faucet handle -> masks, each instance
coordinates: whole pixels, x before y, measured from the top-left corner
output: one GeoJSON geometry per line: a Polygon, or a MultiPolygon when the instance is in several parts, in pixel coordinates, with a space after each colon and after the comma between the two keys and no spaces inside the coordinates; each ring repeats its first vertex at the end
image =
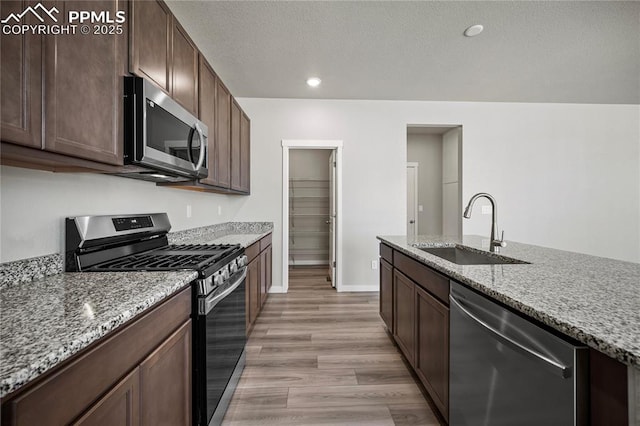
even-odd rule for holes
{"type": "Polygon", "coordinates": [[[506,243],[504,240],[504,229],[501,233],[501,238],[499,242],[499,245],[502,247],[506,247],[507,244],[506,243]]]}

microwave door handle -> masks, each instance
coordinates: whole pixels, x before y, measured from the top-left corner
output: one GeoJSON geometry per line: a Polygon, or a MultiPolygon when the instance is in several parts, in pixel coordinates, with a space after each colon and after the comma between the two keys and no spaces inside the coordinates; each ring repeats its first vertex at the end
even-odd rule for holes
{"type": "Polygon", "coordinates": [[[201,144],[200,147],[201,147],[200,152],[199,158],[197,163],[195,166],[195,170],[197,171],[201,169],[203,165],[205,159],[206,149],[207,149],[203,132],[198,123],[195,124],[195,129],[199,136],[201,144]]]}

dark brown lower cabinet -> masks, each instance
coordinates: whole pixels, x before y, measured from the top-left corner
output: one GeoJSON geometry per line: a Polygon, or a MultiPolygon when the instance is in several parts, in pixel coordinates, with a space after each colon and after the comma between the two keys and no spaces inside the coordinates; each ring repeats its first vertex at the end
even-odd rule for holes
{"type": "Polygon", "coordinates": [[[140,425],[139,409],[139,370],[137,367],[119,383],[106,395],[101,399],[84,415],[73,425],[76,426],[110,426],[114,425],[131,426],[136,426],[140,425]]]}
{"type": "Polygon", "coordinates": [[[270,233],[244,250],[249,262],[247,269],[246,288],[246,319],[247,333],[248,335],[261,310],[267,299],[268,293],[272,283],[272,247],[271,243],[272,235],[270,233]]]}
{"type": "Polygon", "coordinates": [[[423,289],[417,287],[416,321],[417,333],[415,371],[429,394],[443,416],[448,422],[449,402],[449,308],[423,289]]]}
{"type": "Polygon", "coordinates": [[[55,426],[63,424],[100,425],[157,425],[186,426],[191,424],[191,289],[189,286],[138,317],[133,319],[91,346],[12,394],[5,396],[1,402],[2,426],[55,426]]]}
{"type": "Polygon", "coordinates": [[[190,319],[142,362],[140,366],[140,390],[141,426],[164,425],[191,425],[191,331],[192,327],[190,319]]]}
{"type": "Polygon", "coordinates": [[[380,261],[380,315],[386,326],[389,331],[393,331],[393,266],[381,258],[380,261]]]}
{"type": "Polygon", "coordinates": [[[416,320],[415,311],[416,290],[413,282],[398,270],[394,270],[393,291],[393,312],[393,333],[395,340],[408,361],[413,367],[415,358],[415,324],[416,320]]]}
{"type": "Polygon", "coordinates": [[[254,260],[249,263],[247,269],[246,286],[246,290],[248,297],[247,315],[248,317],[248,326],[251,327],[257,318],[261,306],[260,293],[260,277],[261,273],[260,266],[260,256],[257,256],[254,260]]]}

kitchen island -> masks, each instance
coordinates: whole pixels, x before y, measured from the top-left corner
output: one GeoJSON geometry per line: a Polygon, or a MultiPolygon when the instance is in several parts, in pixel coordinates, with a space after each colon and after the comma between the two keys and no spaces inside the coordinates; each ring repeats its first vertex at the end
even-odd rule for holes
{"type": "MultiPolygon", "coordinates": [[[[472,288],[550,329],[586,345],[599,353],[618,361],[628,371],[630,415],[636,416],[640,408],[640,403],[632,390],[640,388],[640,278],[640,264],[619,261],[513,242],[501,250],[500,255],[526,262],[521,264],[459,265],[424,251],[420,248],[466,246],[486,253],[481,236],[466,236],[461,239],[430,237],[381,236],[381,274],[388,263],[389,251],[393,252],[394,258],[416,260],[444,279],[452,279],[472,288]]],[[[448,286],[444,295],[435,294],[436,298],[448,305],[448,286]]],[[[381,301],[385,300],[381,287],[381,301]]]]}

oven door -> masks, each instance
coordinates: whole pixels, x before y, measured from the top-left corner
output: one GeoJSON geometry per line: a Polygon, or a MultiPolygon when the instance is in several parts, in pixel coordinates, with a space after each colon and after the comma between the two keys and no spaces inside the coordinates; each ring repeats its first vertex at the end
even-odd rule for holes
{"type": "Polygon", "coordinates": [[[244,365],[244,349],[246,342],[245,292],[246,267],[234,275],[224,287],[213,292],[209,296],[198,298],[198,316],[195,323],[194,358],[194,417],[197,425],[203,426],[220,424],[225,413],[244,365]]]}

